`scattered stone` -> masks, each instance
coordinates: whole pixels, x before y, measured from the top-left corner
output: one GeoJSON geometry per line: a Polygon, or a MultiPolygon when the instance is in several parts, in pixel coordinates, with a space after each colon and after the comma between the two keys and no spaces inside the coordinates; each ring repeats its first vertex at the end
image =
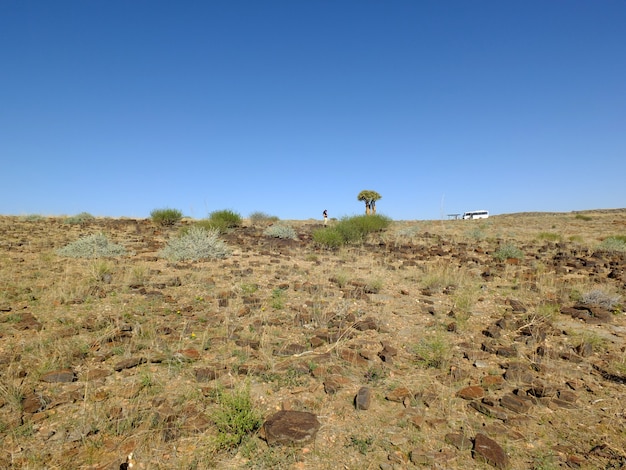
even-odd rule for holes
{"type": "Polygon", "coordinates": [[[467,400],[471,400],[478,399],[483,397],[485,393],[483,388],[479,386],[468,386],[458,391],[457,394],[459,397],[467,400]]]}
{"type": "Polygon", "coordinates": [[[25,395],[21,402],[22,406],[22,410],[26,413],[33,414],[44,410],[49,402],[50,400],[39,393],[32,392],[25,395]]]}
{"type": "Polygon", "coordinates": [[[526,365],[519,363],[511,363],[507,369],[504,375],[504,379],[509,382],[522,383],[531,383],[534,379],[534,375],[530,371],[526,365]]]}
{"type": "Polygon", "coordinates": [[[354,328],[358,330],[359,331],[374,330],[378,330],[378,325],[376,321],[373,317],[370,316],[358,321],[354,324],[354,328]]]}
{"type": "Polygon", "coordinates": [[[352,382],[349,379],[343,376],[337,375],[331,375],[325,379],[324,383],[323,383],[326,394],[334,394],[342,388],[352,382]]]}
{"type": "Polygon", "coordinates": [[[371,404],[371,389],[368,387],[361,387],[358,391],[355,398],[355,408],[358,410],[368,410],[371,404]]]}
{"type": "Polygon", "coordinates": [[[473,454],[475,459],[486,462],[488,464],[498,469],[504,469],[508,468],[509,462],[508,458],[501,446],[495,441],[481,433],[478,433],[475,438],[474,443],[473,454]]]}
{"type": "Polygon", "coordinates": [[[469,403],[469,406],[473,408],[479,412],[487,416],[504,421],[508,420],[508,416],[504,409],[497,407],[483,401],[473,401],[469,403]]]}
{"type": "Polygon", "coordinates": [[[73,370],[65,369],[64,370],[60,370],[49,372],[41,376],[40,380],[44,382],[53,383],[68,383],[76,381],[77,377],[73,370]]]}
{"type": "Polygon", "coordinates": [[[471,450],[473,446],[473,442],[462,433],[449,433],[445,435],[445,442],[455,447],[460,450],[471,450]]]}
{"type": "Polygon", "coordinates": [[[403,403],[405,399],[409,399],[413,398],[413,396],[407,387],[398,387],[387,394],[386,399],[393,402],[403,403]]]}
{"type": "Polygon", "coordinates": [[[189,348],[185,349],[179,350],[173,356],[183,361],[187,361],[189,362],[198,360],[201,356],[200,352],[194,348],[189,348]]]}
{"type": "Polygon", "coordinates": [[[504,378],[499,375],[488,375],[481,378],[481,383],[482,387],[492,390],[501,389],[504,383],[504,378]]]}
{"type": "Polygon", "coordinates": [[[114,370],[118,372],[122,370],[127,369],[133,368],[148,361],[145,357],[134,357],[132,358],[124,359],[115,364],[114,370]]]}
{"type": "Polygon", "coordinates": [[[502,407],[518,413],[523,413],[527,412],[530,408],[532,404],[529,400],[526,400],[516,395],[510,393],[503,396],[500,400],[500,404],[502,407]]]}
{"type": "Polygon", "coordinates": [[[269,445],[296,445],[306,443],[314,438],[320,427],[320,423],[315,415],[309,412],[299,411],[281,410],[270,416],[264,423],[262,428],[265,439],[269,445]]]}

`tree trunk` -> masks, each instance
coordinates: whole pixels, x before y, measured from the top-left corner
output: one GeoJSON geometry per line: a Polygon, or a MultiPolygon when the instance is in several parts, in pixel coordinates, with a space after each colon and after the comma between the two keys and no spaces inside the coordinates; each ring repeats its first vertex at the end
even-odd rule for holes
{"type": "Polygon", "coordinates": [[[368,215],[369,215],[370,210],[370,206],[369,201],[365,201],[365,214],[368,215]]]}
{"type": "Polygon", "coordinates": [[[372,201],[371,206],[372,210],[372,214],[376,215],[376,208],[375,201],[372,201]]]}

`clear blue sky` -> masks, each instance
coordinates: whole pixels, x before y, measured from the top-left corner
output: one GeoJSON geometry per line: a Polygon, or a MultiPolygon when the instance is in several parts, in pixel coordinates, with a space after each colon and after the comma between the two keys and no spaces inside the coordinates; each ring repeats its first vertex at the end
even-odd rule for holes
{"type": "Polygon", "coordinates": [[[245,217],[258,210],[286,219],[320,218],[325,208],[332,218],[363,213],[364,206],[355,199],[361,189],[374,189],[382,195],[377,210],[395,219],[438,219],[452,213],[485,208],[496,214],[526,211],[562,211],[626,207],[626,2],[622,0],[475,0],[363,0],[247,0],[207,1],[109,0],[69,1],[1,0],[0,5],[0,214],[72,215],[85,211],[97,216],[148,217],[151,209],[172,207],[199,219],[218,209],[233,209],[245,217]]]}

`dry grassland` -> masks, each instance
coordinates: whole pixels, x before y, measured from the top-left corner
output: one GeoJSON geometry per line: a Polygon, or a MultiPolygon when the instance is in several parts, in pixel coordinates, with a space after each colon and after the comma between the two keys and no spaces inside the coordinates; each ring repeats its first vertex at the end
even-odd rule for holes
{"type": "Polygon", "coordinates": [[[478,469],[500,467],[520,469],[583,468],[626,468],[626,317],[624,313],[626,253],[600,249],[605,238],[626,234],[626,209],[577,213],[501,215],[482,220],[393,222],[389,230],[370,236],[366,243],[329,252],[312,243],[311,232],[321,225],[315,221],[291,221],[299,240],[270,239],[262,234],[265,227],[247,223],[222,237],[233,253],[225,259],[171,263],[158,253],[181,227],[159,228],[149,220],[98,219],[82,224],[68,224],[61,218],[0,217],[0,468],[29,469],[119,469],[131,451],[139,469],[251,468],[318,469],[396,469],[413,468],[478,469]],[[314,440],[297,446],[267,446],[255,422],[281,409],[313,412],[322,424],[314,440]],[[61,257],[56,251],[83,236],[100,232],[130,252],[122,257],[89,259],[61,257]],[[223,431],[224,394],[251,406],[253,431],[223,431]],[[505,453],[502,461],[481,457],[475,437],[485,434],[505,453]],[[369,410],[355,410],[354,397],[363,385],[372,391],[369,410]]]}

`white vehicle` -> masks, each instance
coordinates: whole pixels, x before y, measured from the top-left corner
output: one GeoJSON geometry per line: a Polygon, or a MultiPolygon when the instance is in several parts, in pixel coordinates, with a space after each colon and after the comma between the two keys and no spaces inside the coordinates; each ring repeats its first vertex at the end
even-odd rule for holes
{"type": "Polygon", "coordinates": [[[489,216],[489,212],[485,210],[477,210],[479,211],[474,211],[466,212],[462,215],[462,219],[481,219],[488,218],[489,216]]]}

